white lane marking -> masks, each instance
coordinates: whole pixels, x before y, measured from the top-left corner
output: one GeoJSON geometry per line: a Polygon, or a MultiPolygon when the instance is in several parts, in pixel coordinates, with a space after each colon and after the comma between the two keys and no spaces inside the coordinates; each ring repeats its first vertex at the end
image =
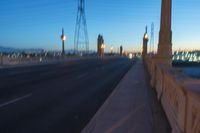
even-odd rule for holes
{"type": "Polygon", "coordinates": [[[29,97],[32,96],[32,93],[26,95],[15,99],[2,104],[0,104],[0,108],[1,108],[10,104],[17,102],[21,100],[29,97]]]}
{"type": "Polygon", "coordinates": [[[82,74],[76,77],[79,79],[86,77],[88,74],[89,73],[86,73],[82,74]]]}

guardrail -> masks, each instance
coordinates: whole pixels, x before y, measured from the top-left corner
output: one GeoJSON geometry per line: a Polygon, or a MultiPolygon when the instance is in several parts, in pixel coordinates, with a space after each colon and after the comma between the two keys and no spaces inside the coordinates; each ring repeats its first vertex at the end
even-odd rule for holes
{"type": "Polygon", "coordinates": [[[160,100],[168,119],[170,124],[172,128],[172,133],[200,133],[200,80],[190,78],[186,76],[179,70],[172,68],[159,64],[157,64],[155,59],[153,58],[155,57],[146,57],[145,59],[145,63],[147,67],[150,76],[151,82],[151,86],[156,89],[158,100],[160,100]]]}

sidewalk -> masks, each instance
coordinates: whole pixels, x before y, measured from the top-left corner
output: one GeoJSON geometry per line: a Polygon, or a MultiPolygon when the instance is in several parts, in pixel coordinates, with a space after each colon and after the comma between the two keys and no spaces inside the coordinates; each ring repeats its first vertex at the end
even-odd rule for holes
{"type": "Polygon", "coordinates": [[[81,133],[169,133],[170,129],[168,123],[160,106],[156,99],[156,96],[149,87],[147,79],[147,74],[144,68],[144,66],[141,60],[138,60],[135,64],[129,71],[122,80],[104,104],[99,110],[90,122],[81,133]]]}

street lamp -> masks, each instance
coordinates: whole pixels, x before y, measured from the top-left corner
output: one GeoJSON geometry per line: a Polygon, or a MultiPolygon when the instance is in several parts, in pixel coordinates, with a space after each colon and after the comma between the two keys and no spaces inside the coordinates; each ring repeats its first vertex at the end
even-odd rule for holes
{"type": "Polygon", "coordinates": [[[105,49],[105,44],[102,43],[101,48],[101,49],[105,49]]]}
{"type": "Polygon", "coordinates": [[[101,56],[105,55],[104,54],[105,44],[102,43],[101,46],[101,56]]]}
{"type": "Polygon", "coordinates": [[[146,25],[146,29],[143,39],[143,46],[142,50],[143,48],[142,53],[143,58],[145,58],[145,57],[147,54],[147,49],[148,39],[149,41],[147,31],[147,27],[146,25]]]}
{"type": "Polygon", "coordinates": [[[111,54],[113,54],[113,51],[114,47],[112,45],[111,47],[111,54]]]}
{"type": "Polygon", "coordinates": [[[62,27],[62,33],[61,37],[62,43],[62,51],[61,54],[63,58],[65,54],[65,52],[64,43],[66,39],[66,36],[64,34],[64,29],[62,27]]]}
{"type": "Polygon", "coordinates": [[[148,40],[148,34],[146,32],[145,35],[144,39],[147,40],[148,40]]]}

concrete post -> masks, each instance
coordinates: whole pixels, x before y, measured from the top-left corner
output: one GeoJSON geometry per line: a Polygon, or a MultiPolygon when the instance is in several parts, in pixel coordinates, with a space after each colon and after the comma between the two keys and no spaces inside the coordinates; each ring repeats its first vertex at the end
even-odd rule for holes
{"type": "Polygon", "coordinates": [[[161,17],[160,27],[159,40],[158,49],[157,53],[156,58],[157,63],[161,63],[170,66],[172,65],[172,37],[171,24],[171,20],[172,4],[172,0],[162,0],[161,17]]]}

